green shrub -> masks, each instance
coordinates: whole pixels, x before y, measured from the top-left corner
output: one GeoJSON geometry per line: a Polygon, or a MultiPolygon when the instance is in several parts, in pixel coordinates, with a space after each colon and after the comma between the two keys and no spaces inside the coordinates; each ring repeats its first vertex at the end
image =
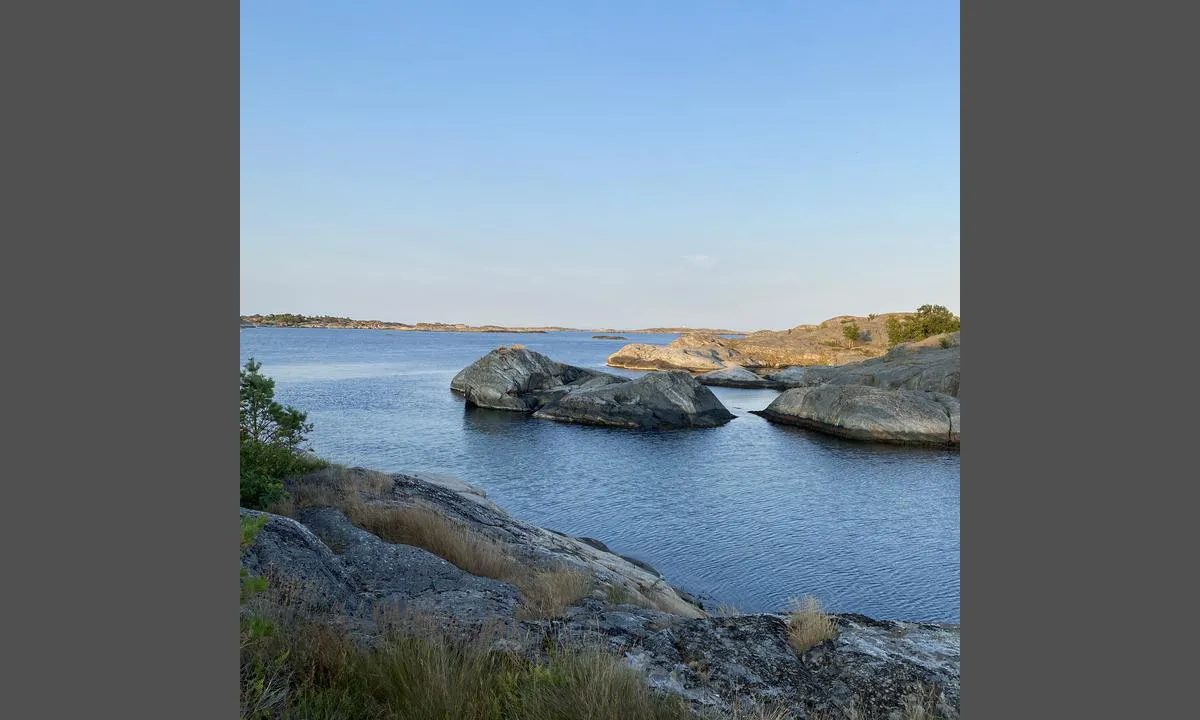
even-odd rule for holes
{"type": "Polygon", "coordinates": [[[843,335],[850,344],[859,339],[861,333],[861,329],[856,322],[851,321],[843,325],[843,335]]]}
{"type": "Polygon", "coordinates": [[[304,455],[302,445],[312,428],[306,414],[290,406],[283,406],[274,400],[275,381],[259,373],[262,364],[250,358],[242,369],[240,375],[240,471],[241,503],[243,507],[261,510],[284,497],[283,479],[326,466],[325,462],[304,455]]]}
{"type": "Polygon", "coordinates": [[[953,344],[949,337],[942,337],[939,341],[940,348],[947,349],[952,348],[953,344]]]}
{"type": "Polygon", "coordinates": [[[917,309],[916,313],[903,320],[890,316],[886,323],[889,345],[895,345],[899,343],[917,341],[931,336],[960,330],[960,319],[943,306],[926,304],[917,309]]]}
{"type": "Polygon", "coordinates": [[[270,477],[252,468],[243,466],[240,473],[240,503],[241,507],[260,510],[265,509],[273,503],[280,501],[286,495],[282,479],[270,477]]]}

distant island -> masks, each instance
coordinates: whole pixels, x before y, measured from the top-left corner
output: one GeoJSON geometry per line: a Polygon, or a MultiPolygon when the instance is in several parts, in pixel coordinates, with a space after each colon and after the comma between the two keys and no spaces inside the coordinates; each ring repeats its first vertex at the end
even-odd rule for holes
{"type": "Polygon", "coordinates": [[[574,328],[558,326],[526,326],[512,327],[492,325],[473,326],[462,323],[434,323],[420,322],[411,324],[376,320],[357,320],[346,317],[321,315],[311,316],[288,313],[263,315],[259,314],[240,316],[240,327],[324,328],[329,329],[368,329],[402,331],[506,333],[588,332],[644,334],[705,333],[717,335],[745,335],[738,330],[676,327],[664,328],[647,328],[631,330],[617,330],[609,328],[574,328]]]}

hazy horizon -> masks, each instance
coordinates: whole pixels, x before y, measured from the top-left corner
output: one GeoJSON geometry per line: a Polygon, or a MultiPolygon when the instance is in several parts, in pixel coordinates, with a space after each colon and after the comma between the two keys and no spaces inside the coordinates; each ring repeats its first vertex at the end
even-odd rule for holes
{"type": "Polygon", "coordinates": [[[590,328],[715,327],[743,330],[782,329],[844,315],[911,311],[928,302],[959,312],[959,3],[767,3],[665,2],[646,5],[449,2],[408,7],[366,0],[355,4],[247,2],[241,8],[241,314],[299,313],[369,320],[590,328]]]}

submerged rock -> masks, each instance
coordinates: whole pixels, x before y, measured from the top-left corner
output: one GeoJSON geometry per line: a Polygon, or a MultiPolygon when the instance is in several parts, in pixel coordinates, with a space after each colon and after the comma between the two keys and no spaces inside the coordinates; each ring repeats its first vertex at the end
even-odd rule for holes
{"type": "Polygon", "coordinates": [[[556,362],[546,356],[522,347],[499,347],[458,373],[451,381],[451,389],[464,395],[468,404],[485,408],[531,412],[572,390],[628,382],[627,378],[556,362]]]}
{"type": "Polygon", "coordinates": [[[653,372],[630,382],[578,390],[565,394],[534,413],[534,417],[577,423],[645,429],[666,429],[688,427],[713,427],[725,424],[735,418],[709,390],[684,371],[653,372]]]}
{"type": "Polygon", "coordinates": [[[698,375],[695,379],[703,385],[732,387],[739,388],[773,388],[778,387],[777,383],[766,377],[761,376],[738,365],[731,365],[722,369],[712,371],[698,375]]]}
{"type": "Polygon", "coordinates": [[[847,438],[880,442],[937,446],[958,446],[960,437],[960,406],[957,398],[937,393],[904,389],[890,390],[862,385],[842,385],[826,384],[816,387],[791,389],[783,393],[764,410],[753,412],[773,422],[796,425],[847,438]]]}

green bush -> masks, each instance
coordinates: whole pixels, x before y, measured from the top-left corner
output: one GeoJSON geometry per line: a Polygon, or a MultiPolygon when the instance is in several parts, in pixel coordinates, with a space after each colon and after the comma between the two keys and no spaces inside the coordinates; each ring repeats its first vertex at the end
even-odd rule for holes
{"type": "Polygon", "coordinates": [[[890,316],[886,323],[889,345],[895,345],[899,343],[917,341],[931,336],[960,330],[960,319],[943,306],[926,304],[917,309],[916,313],[903,320],[890,316]]]}
{"type": "Polygon", "coordinates": [[[861,329],[856,322],[851,321],[843,325],[843,335],[850,344],[859,339],[861,333],[861,329]]]}
{"type": "Polygon", "coordinates": [[[285,496],[282,479],[324,467],[327,463],[304,455],[302,445],[312,428],[306,414],[290,406],[283,406],[274,400],[275,381],[259,373],[262,364],[251,358],[241,370],[240,379],[240,471],[241,503],[243,507],[260,510],[285,496]]]}
{"type": "Polygon", "coordinates": [[[285,490],[282,479],[268,476],[251,468],[243,467],[240,473],[240,506],[251,509],[264,509],[285,497],[285,490]]]}

